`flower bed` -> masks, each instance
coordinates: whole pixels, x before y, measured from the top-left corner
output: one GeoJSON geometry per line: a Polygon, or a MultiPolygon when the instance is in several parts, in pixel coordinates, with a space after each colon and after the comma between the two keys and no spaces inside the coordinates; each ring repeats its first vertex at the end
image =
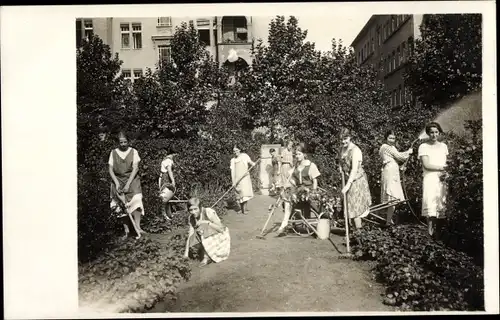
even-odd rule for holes
{"type": "Polygon", "coordinates": [[[188,262],[182,258],[185,241],[185,232],[174,234],[167,239],[168,245],[164,245],[145,236],[138,240],[129,240],[104,253],[95,261],[79,266],[79,299],[81,308],[93,312],[139,312],[149,309],[160,299],[169,296],[175,297],[177,287],[181,282],[189,279],[191,272],[188,262]]]}
{"type": "Polygon", "coordinates": [[[361,232],[353,236],[354,245],[353,252],[356,260],[373,260],[377,262],[375,270],[378,280],[386,284],[387,289],[383,303],[394,306],[403,311],[439,311],[448,310],[461,311],[484,310],[484,276],[482,268],[473,263],[473,259],[465,254],[444,246],[434,241],[426,234],[426,230],[415,226],[401,225],[386,229],[382,229],[374,227],[367,227],[361,232]]]}

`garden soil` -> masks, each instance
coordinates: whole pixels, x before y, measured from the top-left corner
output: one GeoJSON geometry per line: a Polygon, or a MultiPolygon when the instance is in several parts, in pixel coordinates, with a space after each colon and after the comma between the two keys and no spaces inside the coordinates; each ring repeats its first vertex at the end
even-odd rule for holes
{"type": "MultiPolygon", "coordinates": [[[[274,233],[268,234],[265,240],[256,239],[268,216],[268,208],[275,200],[271,197],[259,195],[250,201],[248,207],[250,211],[248,215],[242,215],[230,210],[224,218],[225,224],[230,228],[231,238],[231,254],[228,260],[217,264],[210,264],[203,267],[198,266],[199,262],[193,261],[192,278],[179,286],[177,300],[166,299],[156,304],[149,312],[155,313],[176,312],[308,312],[394,311],[382,303],[383,287],[375,282],[370,271],[371,267],[368,263],[362,263],[338,258],[345,249],[344,237],[332,235],[331,241],[305,237],[291,236],[276,238],[274,233]]],[[[283,216],[282,210],[277,209],[268,227],[278,226],[283,216]]]]}

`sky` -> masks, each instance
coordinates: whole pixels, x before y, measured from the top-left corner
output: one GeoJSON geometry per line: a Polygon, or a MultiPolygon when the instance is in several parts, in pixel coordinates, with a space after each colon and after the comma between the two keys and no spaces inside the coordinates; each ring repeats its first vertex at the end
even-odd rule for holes
{"type": "MultiPolygon", "coordinates": [[[[316,42],[316,49],[326,51],[331,49],[331,42],[332,38],[341,39],[344,45],[349,46],[371,16],[371,14],[356,14],[358,15],[340,16],[336,16],[332,15],[328,17],[322,16],[305,16],[295,15],[299,22],[299,27],[304,30],[308,30],[306,41],[316,42]]],[[[267,38],[267,32],[270,22],[273,17],[257,17],[253,16],[253,26],[254,34],[258,37],[263,37],[267,38]]]]}

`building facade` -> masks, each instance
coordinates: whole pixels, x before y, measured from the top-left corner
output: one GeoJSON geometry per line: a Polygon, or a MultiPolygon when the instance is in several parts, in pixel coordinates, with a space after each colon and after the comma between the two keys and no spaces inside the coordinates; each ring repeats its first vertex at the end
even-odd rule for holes
{"type": "Polygon", "coordinates": [[[420,38],[420,26],[422,23],[423,15],[373,15],[368,21],[354,40],[351,45],[354,49],[356,56],[359,65],[369,65],[377,71],[378,77],[384,84],[385,89],[390,95],[389,102],[390,106],[395,109],[403,105],[405,102],[414,101],[411,94],[405,86],[403,75],[407,60],[413,49],[414,40],[420,38]]]}
{"type": "Polygon", "coordinates": [[[183,23],[192,21],[198,32],[199,38],[214,59],[221,64],[235,64],[237,58],[238,65],[251,65],[252,60],[251,53],[251,44],[253,39],[260,36],[253,33],[253,18],[249,16],[212,16],[210,17],[186,17],[108,18],[80,18],[76,20],[76,40],[78,46],[82,39],[92,34],[96,34],[110,47],[112,52],[119,54],[119,58],[123,61],[122,68],[122,74],[132,82],[144,74],[147,68],[155,70],[159,62],[170,59],[171,48],[170,43],[175,32],[175,28],[183,23]]]}

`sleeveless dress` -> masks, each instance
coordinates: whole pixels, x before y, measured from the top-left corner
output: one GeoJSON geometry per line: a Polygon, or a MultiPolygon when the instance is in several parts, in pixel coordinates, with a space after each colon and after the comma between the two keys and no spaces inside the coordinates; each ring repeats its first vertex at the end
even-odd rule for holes
{"type": "Polygon", "coordinates": [[[234,175],[235,179],[233,182],[233,186],[241,177],[241,180],[238,184],[239,190],[236,191],[238,200],[241,203],[248,201],[254,197],[253,188],[249,171],[248,173],[250,159],[248,155],[242,152],[238,157],[231,159],[230,168],[234,175]]]}
{"type": "MultiPolygon", "coordinates": [[[[422,216],[427,217],[445,218],[445,207],[447,191],[446,186],[440,179],[442,172],[436,171],[428,171],[423,167],[423,186],[422,209],[422,216]]],[[[437,142],[433,144],[424,143],[419,146],[418,153],[418,157],[427,156],[431,164],[443,166],[446,162],[448,153],[448,149],[446,144],[441,142],[437,142]]]]}
{"type": "MultiPolygon", "coordinates": [[[[350,188],[346,194],[347,208],[349,218],[355,218],[361,216],[372,204],[371,196],[368,183],[367,176],[362,166],[362,160],[358,167],[357,174],[354,178],[350,188]]],[[[359,152],[361,155],[361,151],[358,146],[352,145],[346,152],[342,154],[341,159],[342,170],[346,176],[346,183],[348,179],[352,166],[353,152],[359,152]]]]}
{"type": "MultiPolygon", "coordinates": [[[[293,205],[293,209],[302,209],[304,217],[307,219],[311,218],[311,198],[308,202],[302,197],[298,194],[305,196],[305,192],[301,192],[306,188],[310,191],[313,185],[313,180],[320,176],[320,172],[315,164],[308,160],[305,160],[305,164],[303,168],[299,169],[297,165],[291,174],[292,175],[291,179],[295,182],[296,188],[294,193],[296,197],[296,201],[293,205]]],[[[309,192],[306,193],[309,194],[309,192]]]]}
{"type": "Polygon", "coordinates": [[[399,166],[398,162],[403,162],[409,157],[409,153],[405,152],[398,152],[395,146],[392,146],[384,143],[380,148],[379,155],[382,161],[381,180],[381,203],[385,203],[394,200],[404,200],[405,198],[402,187],[401,182],[399,166]]]}
{"type": "MultiPolygon", "coordinates": [[[[128,180],[133,170],[134,163],[139,163],[140,159],[137,150],[130,148],[126,151],[122,152],[118,149],[113,150],[110,155],[109,161],[108,163],[113,166],[113,171],[120,184],[121,187],[124,187],[128,180]]],[[[130,185],[129,190],[124,195],[128,205],[127,212],[131,213],[138,210],[144,215],[144,207],[142,201],[142,190],[139,175],[137,173],[130,185]]],[[[111,206],[112,210],[116,211],[120,211],[119,203],[121,202],[114,183],[111,182],[110,190],[111,206]]]]}
{"type": "MultiPolygon", "coordinates": [[[[200,243],[203,247],[207,255],[216,263],[226,260],[229,256],[230,252],[230,235],[228,227],[224,226],[224,231],[221,233],[206,224],[203,224],[197,227],[196,225],[197,219],[191,214],[188,219],[190,229],[196,236],[191,238],[190,243],[190,247],[200,243]]],[[[199,220],[202,221],[208,221],[222,225],[219,218],[214,210],[210,208],[202,208],[199,220]]]]}

